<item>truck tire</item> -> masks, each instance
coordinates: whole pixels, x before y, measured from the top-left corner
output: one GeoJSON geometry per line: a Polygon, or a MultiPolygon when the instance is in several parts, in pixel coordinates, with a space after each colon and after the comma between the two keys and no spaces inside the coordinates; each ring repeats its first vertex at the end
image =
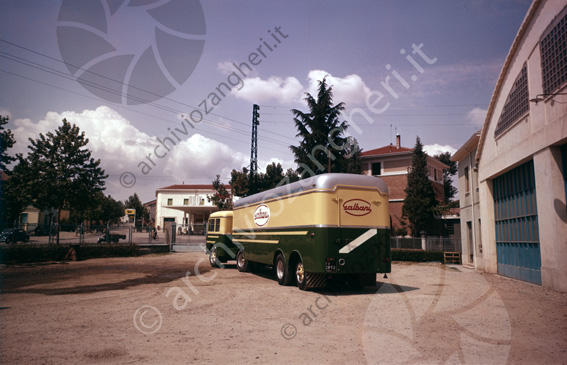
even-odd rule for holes
{"type": "Polygon", "coordinates": [[[219,267],[218,263],[217,250],[216,246],[213,246],[210,251],[209,256],[209,262],[211,266],[212,267],[214,268],[219,267]]]}
{"type": "Polygon", "coordinates": [[[307,279],[308,275],[305,271],[301,259],[297,262],[295,273],[295,277],[297,284],[298,288],[301,290],[306,290],[307,288],[307,279]]]}
{"type": "Polygon", "coordinates": [[[281,253],[276,257],[275,268],[276,275],[278,282],[279,283],[277,284],[286,286],[290,284],[292,278],[290,274],[284,258],[282,254],[281,253]]]}
{"type": "Polygon", "coordinates": [[[241,272],[245,272],[249,271],[249,263],[246,259],[242,250],[239,250],[237,253],[236,258],[236,262],[238,271],[241,272]]]}

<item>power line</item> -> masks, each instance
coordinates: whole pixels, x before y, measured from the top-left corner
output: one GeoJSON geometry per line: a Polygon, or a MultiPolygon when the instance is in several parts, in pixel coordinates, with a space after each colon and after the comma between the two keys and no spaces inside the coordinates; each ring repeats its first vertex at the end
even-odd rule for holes
{"type": "MultiPolygon", "coordinates": [[[[98,101],[104,101],[99,98],[80,93],[61,87],[34,79],[32,78],[17,74],[13,72],[0,69],[1,72],[47,86],[53,88],[98,101]]],[[[116,107],[120,108],[144,115],[173,124],[177,124],[177,123],[165,118],[154,115],[117,104],[116,107]]],[[[248,136],[248,133],[240,130],[219,124],[211,120],[202,119],[210,124],[223,129],[239,133],[248,136]]],[[[220,138],[247,144],[247,142],[238,140],[209,131],[203,130],[199,130],[200,133],[205,134],[214,135],[220,138]]],[[[268,140],[273,143],[286,147],[289,146],[276,140],[265,137],[264,139],[268,140]]],[[[282,151],[271,148],[270,147],[262,146],[265,149],[281,153],[282,151]]]]}
{"type": "MultiPolygon", "coordinates": [[[[116,83],[120,85],[129,87],[164,99],[193,109],[200,109],[196,107],[149,91],[108,77],[60,60],[42,53],[0,38],[0,41],[9,44],[13,46],[41,56],[49,59],[77,69],[108,80],[116,83]]],[[[59,76],[75,81],[75,78],[61,72],[17,56],[9,55],[50,70],[54,72],[59,76]]],[[[88,81],[82,80],[82,82],[92,84],[90,86],[118,95],[122,96],[122,93],[110,88],[88,81]]],[[[164,106],[141,98],[129,95],[129,97],[141,102],[166,110],[164,106]]],[[[210,112],[208,114],[222,118],[230,121],[248,126],[249,125],[231,118],[210,112]]],[[[279,137],[290,138],[290,137],[270,131],[265,132],[275,135],[279,137]]],[[[183,112],[172,108],[169,108],[171,112],[175,112],[179,114],[183,114],[183,112]]],[[[6,54],[8,53],[2,52],[0,52],[6,54]]],[[[12,60],[18,62],[20,61],[12,60]]],[[[45,71],[51,73],[53,72],[45,71]]],[[[34,67],[29,65],[27,66],[34,67]]]]}

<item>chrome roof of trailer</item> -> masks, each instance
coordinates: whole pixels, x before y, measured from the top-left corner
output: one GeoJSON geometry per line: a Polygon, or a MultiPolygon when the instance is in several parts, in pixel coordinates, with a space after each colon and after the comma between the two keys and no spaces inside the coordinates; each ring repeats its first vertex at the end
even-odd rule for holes
{"type": "Polygon", "coordinates": [[[233,217],[233,211],[228,211],[224,210],[226,211],[218,211],[211,213],[209,217],[212,218],[220,218],[229,217],[233,217]]]}
{"type": "Polygon", "coordinates": [[[293,194],[315,190],[331,190],[338,186],[354,186],[370,188],[377,188],[382,194],[388,194],[388,188],[385,182],[381,179],[373,176],[353,174],[333,173],[327,173],[300,180],[296,182],[259,193],[237,200],[232,207],[237,208],[254,204],[293,194]]]}

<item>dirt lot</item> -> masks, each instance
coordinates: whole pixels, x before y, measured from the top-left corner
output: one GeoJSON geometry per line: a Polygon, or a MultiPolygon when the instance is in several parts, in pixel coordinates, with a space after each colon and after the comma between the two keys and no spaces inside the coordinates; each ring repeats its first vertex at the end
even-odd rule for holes
{"type": "Polygon", "coordinates": [[[567,363],[567,296],[533,285],[492,275],[482,275],[460,266],[446,267],[436,264],[418,265],[394,264],[388,279],[380,278],[378,287],[354,291],[340,288],[303,292],[294,287],[279,287],[270,270],[257,273],[240,273],[232,266],[211,270],[203,253],[192,252],[132,258],[99,259],[77,262],[5,267],[0,268],[0,363],[17,363],[233,363],[237,364],[296,363],[392,363],[439,362],[485,364],[500,363],[567,363]]]}

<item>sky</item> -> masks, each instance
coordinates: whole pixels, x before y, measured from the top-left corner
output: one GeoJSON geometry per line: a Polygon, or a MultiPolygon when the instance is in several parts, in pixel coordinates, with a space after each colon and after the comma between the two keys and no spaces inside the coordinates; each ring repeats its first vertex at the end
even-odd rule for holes
{"type": "Polygon", "coordinates": [[[290,109],[308,111],[304,99],[307,92],[315,96],[318,84],[324,77],[333,88],[334,102],[345,102],[345,110],[340,117],[351,125],[345,133],[356,138],[363,151],[395,143],[395,134],[400,134],[403,147],[413,147],[418,135],[430,155],[455,151],[481,128],[492,93],[506,56],[531,2],[526,0],[333,1],[109,0],[3,0],[0,4],[0,114],[10,118],[9,126],[18,141],[10,153],[27,153],[30,139],[57,129],[64,118],[80,127],[89,139],[88,147],[108,174],[105,193],[123,201],[136,192],[144,202],[155,199],[155,189],[174,184],[208,184],[219,174],[223,183],[230,181],[230,171],[250,165],[252,105],[260,105],[258,133],[258,165],[261,170],[274,161],[282,164],[284,168],[297,168],[289,146],[299,144],[290,109]]]}

